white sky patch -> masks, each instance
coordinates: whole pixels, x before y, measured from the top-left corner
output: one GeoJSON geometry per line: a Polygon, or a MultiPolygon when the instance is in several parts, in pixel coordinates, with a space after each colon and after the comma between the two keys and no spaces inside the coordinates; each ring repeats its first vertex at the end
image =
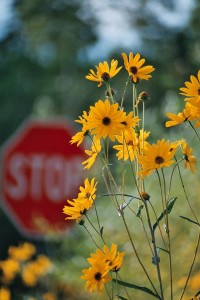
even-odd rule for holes
{"type": "Polygon", "coordinates": [[[156,0],[152,0],[148,2],[147,3],[147,9],[152,12],[155,16],[157,16],[160,21],[165,25],[171,28],[176,28],[185,26],[189,20],[191,11],[193,9],[194,5],[194,0],[178,0],[174,1],[174,6],[175,4],[174,10],[168,9],[161,4],[163,3],[161,3],[156,0]]]}
{"type": "Polygon", "coordinates": [[[96,16],[98,20],[98,24],[96,28],[96,32],[99,38],[99,40],[89,51],[91,59],[95,59],[97,52],[99,57],[105,57],[112,50],[119,47],[122,44],[124,49],[130,47],[130,44],[134,43],[140,46],[140,39],[138,34],[135,30],[131,28],[128,22],[124,22],[125,14],[126,13],[120,14],[118,10],[108,7],[103,13],[104,17],[102,23],[101,15],[97,14],[96,16]]]}
{"type": "Polygon", "coordinates": [[[9,30],[9,25],[13,15],[13,0],[0,0],[0,39],[4,37],[7,33],[9,30]]]}
{"type": "Polygon", "coordinates": [[[88,48],[88,55],[91,60],[101,59],[106,57],[110,52],[119,47],[125,50],[129,49],[134,49],[134,52],[139,50],[141,48],[142,44],[139,31],[134,26],[134,16],[138,13],[142,13],[142,9],[144,9],[159,20],[164,25],[170,28],[180,29],[186,25],[190,17],[190,14],[194,6],[194,0],[177,0],[173,1],[174,6],[171,9],[163,5],[160,0],[148,0],[144,6],[142,7],[139,0],[123,0],[123,2],[119,0],[111,1],[113,0],[85,0],[83,7],[83,14],[88,15],[88,7],[97,21],[94,29],[98,37],[98,41],[93,46],[88,48]]]}

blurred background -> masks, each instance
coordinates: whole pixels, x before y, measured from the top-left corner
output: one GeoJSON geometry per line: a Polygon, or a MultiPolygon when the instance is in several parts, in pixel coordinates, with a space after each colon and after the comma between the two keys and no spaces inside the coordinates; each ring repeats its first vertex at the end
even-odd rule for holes
{"type": "MultiPolygon", "coordinates": [[[[0,0],[0,143],[2,147],[21,125],[24,121],[32,117],[44,120],[61,118],[71,122],[98,99],[105,99],[105,87],[97,88],[96,83],[85,80],[85,75],[100,61],[115,59],[119,59],[119,65],[123,64],[121,53],[138,52],[146,59],[147,63],[156,67],[151,80],[141,84],[140,89],[148,92],[151,100],[147,105],[147,130],[154,129],[154,141],[157,136],[165,136],[166,132],[164,124],[166,120],[165,111],[177,112],[184,106],[183,99],[179,97],[178,90],[189,79],[190,73],[196,75],[199,69],[200,53],[200,0],[126,0],[122,1],[116,0],[38,0],[30,1],[0,0]]],[[[56,268],[50,282],[54,293],[61,299],[89,299],[88,295],[80,295],[78,289],[84,285],[80,281],[81,269],[86,267],[84,259],[89,256],[89,251],[93,248],[83,232],[77,225],[72,227],[67,234],[60,235],[54,240],[45,235],[42,239],[36,240],[29,236],[24,236],[15,226],[2,209],[0,215],[0,260],[6,259],[8,247],[26,241],[32,242],[36,245],[38,253],[45,253],[55,262],[56,268]]],[[[120,100],[127,76],[126,72],[122,72],[121,76],[114,78],[111,87],[117,91],[116,97],[120,100]]],[[[28,293],[40,300],[34,289],[22,291],[22,284],[19,288],[15,288],[12,299],[30,299],[23,296],[28,293]],[[17,295],[21,287],[21,298],[17,295]]],[[[168,134],[174,135],[173,128],[168,130],[168,134]]],[[[131,97],[131,91],[127,91],[126,97],[131,97]]],[[[40,289],[44,289],[45,283],[40,289]]]]}

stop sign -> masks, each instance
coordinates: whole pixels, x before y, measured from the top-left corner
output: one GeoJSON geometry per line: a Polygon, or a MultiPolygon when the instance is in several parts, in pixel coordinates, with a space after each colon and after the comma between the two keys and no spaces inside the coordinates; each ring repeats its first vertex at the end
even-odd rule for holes
{"type": "Polygon", "coordinates": [[[50,122],[30,121],[25,124],[3,148],[2,155],[2,206],[20,231],[24,234],[32,237],[45,235],[45,231],[52,230],[64,230],[70,223],[66,223],[65,218],[62,212],[64,204],[66,206],[66,199],[76,198],[78,191],[83,179],[83,173],[82,162],[84,158],[84,149],[75,145],[70,145],[69,142],[72,136],[70,127],[62,121],[50,122]]]}

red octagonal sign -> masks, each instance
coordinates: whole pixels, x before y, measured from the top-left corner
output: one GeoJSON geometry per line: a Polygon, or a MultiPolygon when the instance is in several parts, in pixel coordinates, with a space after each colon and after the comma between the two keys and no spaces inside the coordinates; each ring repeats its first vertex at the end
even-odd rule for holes
{"type": "Polygon", "coordinates": [[[82,148],[69,144],[71,137],[71,128],[63,122],[52,122],[30,121],[23,126],[5,146],[2,153],[2,195],[3,207],[18,228],[22,233],[32,237],[45,235],[45,231],[52,230],[64,230],[67,226],[62,210],[67,198],[71,199],[77,197],[78,189],[83,179],[83,170],[81,162],[84,160],[84,152],[82,148]]]}

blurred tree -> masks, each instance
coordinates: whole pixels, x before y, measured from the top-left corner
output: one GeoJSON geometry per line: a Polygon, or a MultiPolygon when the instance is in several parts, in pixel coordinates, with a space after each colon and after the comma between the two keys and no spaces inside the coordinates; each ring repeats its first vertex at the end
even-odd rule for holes
{"type": "Polygon", "coordinates": [[[87,99],[89,92],[84,86],[84,82],[83,78],[88,69],[87,63],[83,51],[81,58],[79,55],[81,48],[85,45],[95,41],[95,37],[89,23],[84,23],[78,14],[80,6],[79,1],[61,0],[46,0],[42,1],[38,0],[30,2],[22,0],[15,2],[16,18],[16,25],[9,34],[0,42],[0,70],[1,110],[0,114],[1,126],[5,130],[1,130],[0,137],[2,143],[21,122],[29,115],[34,112],[38,115],[61,114],[75,116],[79,110],[79,106],[83,98],[87,99]]]}

